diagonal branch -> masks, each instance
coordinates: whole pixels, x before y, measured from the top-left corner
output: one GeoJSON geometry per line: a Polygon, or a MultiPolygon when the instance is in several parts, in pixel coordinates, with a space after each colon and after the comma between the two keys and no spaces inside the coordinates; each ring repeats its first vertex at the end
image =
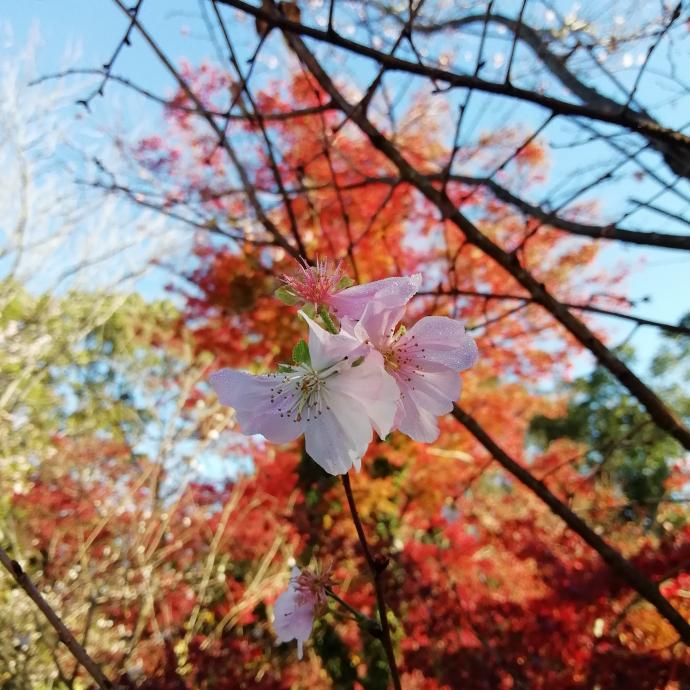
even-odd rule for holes
{"type": "Polygon", "coordinates": [[[77,661],[83,666],[102,690],[114,690],[115,686],[108,680],[96,663],[79,643],[50,605],[44,598],[31,580],[26,574],[19,563],[11,558],[4,549],[0,546],[0,563],[10,574],[19,586],[36,605],[56,632],[59,638],[72,654],[77,661]]]}
{"type": "Polygon", "coordinates": [[[646,600],[675,628],[686,645],[690,645],[690,625],[678,611],[661,593],[657,584],[648,578],[601,537],[549,490],[543,482],[537,479],[525,468],[517,462],[504,451],[472,416],[456,405],[452,414],[481,444],[502,466],[544,502],[554,514],[558,516],[591,547],[596,551],[612,570],[617,575],[646,600]]]}
{"type": "MultiPolygon", "coordinates": [[[[216,0],[221,4],[234,7],[274,26],[293,36],[306,36],[344,49],[375,61],[390,71],[398,71],[425,77],[445,83],[450,87],[469,88],[530,102],[545,108],[558,115],[575,116],[622,126],[647,138],[665,143],[671,152],[673,147],[690,148],[690,136],[662,125],[642,113],[625,108],[619,108],[613,111],[587,104],[572,103],[527,89],[516,87],[510,84],[491,82],[475,76],[459,74],[431,65],[421,64],[393,56],[352,40],[344,38],[335,32],[328,32],[302,24],[277,13],[266,3],[260,8],[239,0],[216,0]]],[[[678,156],[676,148],[674,156],[678,156]]]]}

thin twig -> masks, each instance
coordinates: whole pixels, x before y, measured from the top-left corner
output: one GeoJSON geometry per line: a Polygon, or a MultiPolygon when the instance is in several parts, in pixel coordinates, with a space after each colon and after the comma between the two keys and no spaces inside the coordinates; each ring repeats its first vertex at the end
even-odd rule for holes
{"type": "Polygon", "coordinates": [[[370,550],[358,512],[352,491],[349,475],[345,473],[341,478],[356,531],[369,568],[373,577],[382,634],[381,641],[385,651],[393,684],[395,690],[402,690],[401,684],[392,643],[389,623],[387,617],[387,610],[382,577],[388,563],[388,559],[384,557],[374,557],[370,550]]]}
{"type": "MultiPolygon", "coordinates": [[[[603,308],[590,304],[580,304],[563,302],[563,306],[569,309],[593,313],[615,318],[631,321],[639,325],[652,326],[676,334],[690,336],[690,328],[680,324],[673,324],[654,320],[626,313],[603,308]]],[[[470,290],[457,289],[453,288],[448,290],[439,290],[419,291],[414,297],[439,296],[458,297],[456,296],[476,297],[488,300],[520,301],[526,303],[535,303],[534,299],[523,295],[498,293],[470,290]]],[[[486,322],[473,327],[486,326],[486,322]]]]}
{"type": "MultiPolygon", "coordinates": [[[[597,121],[620,125],[655,141],[662,141],[668,145],[683,147],[690,146],[690,136],[660,124],[647,115],[629,110],[615,112],[601,107],[565,101],[528,89],[516,87],[509,84],[488,81],[475,76],[455,73],[432,65],[422,64],[396,57],[344,37],[337,33],[323,30],[294,21],[267,8],[254,6],[241,0],[216,0],[221,4],[231,6],[296,36],[305,36],[330,44],[376,61],[387,70],[413,74],[446,83],[450,87],[469,88],[530,102],[548,109],[559,115],[582,117],[597,121]]],[[[521,33],[523,37],[526,28],[524,24],[521,33]]]]}
{"type": "Polygon", "coordinates": [[[117,687],[108,680],[96,663],[79,643],[54,610],[41,594],[17,561],[13,560],[1,546],[0,549],[0,562],[43,614],[56,632],[59,638],[69,650],[74,657],[87,671],[102,690],[113,690],[117,687]]]}
{"type": "Polygon", "coordinates": [[[353,615],[358,624],[362,628],[378,639],[382,639],[382,629],[378,622],[367,616],[336,594],[329,588],[326,588],[326,594],[353,615]]]}

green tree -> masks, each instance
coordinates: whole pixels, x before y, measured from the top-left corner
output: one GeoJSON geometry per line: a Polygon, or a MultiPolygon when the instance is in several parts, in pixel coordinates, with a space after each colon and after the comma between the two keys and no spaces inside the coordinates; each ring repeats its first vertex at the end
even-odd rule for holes
{"type": "MultiPolygon", "coordinates": [[[[630,518],[635,510],[653,518],[661,501],[668,497],[669,489],[667,482],[670,475],[671,464],[682,455],[682,450],[677,442],[654,425],[644,409],[605,368],[598,366],[588,375],[567,386],[566,391],[571,396],[565,416],[555,418],[539,415],[533,418],[530,427],[531,440],[542,448],[558,438],[568,438],[587,445],[588,449],[581,462],[582,472],[592,472],[598,480],[610,482],[622,492],[628,503],[622,515],[630,518]]],[[[690,368],[687,364],[690,351],[690,339],[684,336],[666,334],[662,345],[649,365],[651,375],[661,383],[663,396],[681,417],[690,419],[690,398],[687,385],[690,380],[690,368]]],[[[630,363],[635,355],[630,348],[622,347],[617,353],[630,363]]]]}

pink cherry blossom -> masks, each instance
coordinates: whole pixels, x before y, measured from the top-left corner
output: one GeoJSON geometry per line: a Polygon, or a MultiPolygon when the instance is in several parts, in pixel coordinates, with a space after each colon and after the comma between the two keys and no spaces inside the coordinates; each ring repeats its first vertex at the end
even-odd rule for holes
{"type": "Polygon", "coordinates": [[[417,291],[421,282],[421,274],[416,274],[410,277],[393,277],[342,289],[340,285],[343,275],[340,263],[332,267],[329,261],[317,259],[315,266],[300,265],[298,273],[292,276],[285,275],[281,278],[290,292],[305,303],[329,308],[340,320],[347,319],[354,321],[360,320],[367,304],[375,303],[387,308],[393,308],[405,305],[417,291]]]}
{"type": "Polygon", "coordinates": [[[410,330],[395,330],[404,312],[404,305],[393,308],[384,308],[378,303],[372,303],[366,307],[361,320],[353,327],[353,334],[363,342],[382,354],[386,369],[394,378],[401,392],[395,419],[395,427],[415,440],[422,442],[434,442],[439,435],[437,417],[450,412],[460,393],[461,383],[458,373],[472,366],[477,360],[478,352],[473,339],[466,334],[462,323],[451,318],[433,316],[421,318],[410,330]]]}
{"type": "Polygon", "coordinates": [[[284,373],[261,376],[224,368],[210,376],[210,382],[222,403],[235,408],[237,420],[243,433],[248,435],[259,434],[276,443],[286,443],[304,434],[307,453],[327,472],[334,475],[346,473],[353,465],[357,470],[372,438],[372,426],[381,437],[387,436],[392,427],[400,394],[395,381],[386,371],[381,354],[365,346],[349,333],[330,334],[303,313],[310,330],[309,343],[310,362],[295,365],[284,373]]]}
{"type": "Polygon", "coordinates": [[[303,644],[310,636],[315,615],[315,610],[318,604],[322,603],[321,596],[325,597],[325,591],[323,594],[300,585],[300,579],[304,576],[298,567],[293,567],[290,582],[287,590],[279,596],[274,605],[274,624],[277,640],[280,643],[296,640],[298,649],[298,658],[303,659],[303,644]]]}
{"type": "Polygon", "coordinates": [[[292,567],[292,574],[287,591],[279,596],[274,606],[274,625],[278,642],[286,642],[296,639],[298,646],[298,657],[302,660],[303,652],[303,643],[309,638],[315,617],[320,610],[325,608],[327,600],[327,588],[332,587],[331,576],[331,566],[323,570],[318,569],[314,571],[302,570],[296,567],[292,567]]]}

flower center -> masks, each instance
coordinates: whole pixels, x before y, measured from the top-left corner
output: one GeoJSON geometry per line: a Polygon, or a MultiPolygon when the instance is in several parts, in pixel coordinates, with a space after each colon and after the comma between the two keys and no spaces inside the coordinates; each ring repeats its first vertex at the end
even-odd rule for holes
{"type": "Polygon", "coordinates": [[[296,589],[298,594],[298,603],[303,604],[312,602],[317,606],[325,606],[327,600],[326,589],[333,586],[332,577],[332,566],[330,565],[322,570],[317,567],[315,571],[302,570],[295,582],[296,589]]]}
{"type": "Polygon", "coordinates": [[[340,263],[332,267],[328,260],[321,260],[317,259],[316,266],[300,266],[301,274],[296,276],[282,276],[282,280],[285,285],[305,302],[317,305],[327,305],[331,295],[338,291],[338,284],[343,275],[340,263]]]}
{"type": "Polygon", "coordinates": [[[296,422],[301,422],[306,415],[307,422],[323,414],[324,409],[329,410],[329,405],[325,402],[324,395],[327,380],[339,372],[338,365],[349,358],[345,356],[342,360],[317,371],[307,364],[301,364],[292,371],[284,376],[281,383],[271,390],[271,404],[276,405],[279,416],[291,418],[296,422]]]}
{"type": "Polygon", "coordinates": [[[385,351],[383,354],[385,368],[390,371],[395,371],[399,370],[401,365],[398,360],[398,353],[393,349],[385,351]]]}

